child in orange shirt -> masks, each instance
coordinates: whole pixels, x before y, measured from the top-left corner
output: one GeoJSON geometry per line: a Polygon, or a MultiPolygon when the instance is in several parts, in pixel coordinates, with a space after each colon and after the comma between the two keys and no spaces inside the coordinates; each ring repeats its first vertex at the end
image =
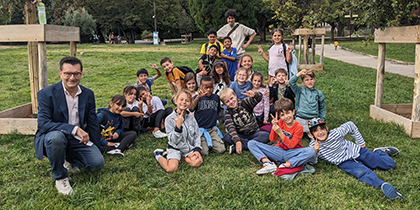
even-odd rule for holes
{"type": "Polygon", "coordinates": [[[295,168],[302,165],[307,162],[308,162],[316,157],[315,149],[311,147],[302,148],[301,142],[303,134],[303,127],[293,118],[295,111],[293,102],[289,99],[283,98],[275,102],[274,108],[276,112],[276,116],[275,117],[271,115],[273,119],[272,122],[273,126],[269,137],[270,141],[275,142],[279,138],[278,143],[274,146],[269,145],[252,140],[248,142],[248,147],[251,152],[263,165],[263,167],[255,173],[260,174],[264,174],[274,172],[278,169],[275,163],[270,161],[270,159],[276,162],[283,162],[278,168],[295,168]],[[280,116],[280,120],[278,120],[278,116],[280,116]]]}

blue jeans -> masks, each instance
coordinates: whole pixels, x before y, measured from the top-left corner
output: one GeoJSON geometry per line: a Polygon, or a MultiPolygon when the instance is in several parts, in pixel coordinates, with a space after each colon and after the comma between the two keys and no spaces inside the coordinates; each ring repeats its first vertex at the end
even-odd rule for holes
{"type": "Polygon", "coordinates": [[[66,135],[59,131],[53,131],[46,134],[44,140],[44,146],[46,150],[46,153],[52,167],[53,179],[58,180],[63,179],[67,177],[67,169],[63,168],[64,160],[66,160],[69,162],[75,167],[82,167],[92,171],[96,171],[101,169],[104,165],[104,159],[100,151],[96,145],[88,146],[82,143],[81,143],[72,136],[66,135]]]}
{"type": "Polygon", "coordinates": [[[309,147],[293,149],[285,150],[279,147],[269,145],[265,144],[255,141],[251,140],[248,144],[249,149],[254,156],[262,163],[260,159],[267,158],[275,162],[279,162],[283,163],[287,161],[290,164],[291,168],[297,167],[307,162],[315,157],[316,155],[315,151],[313,147],[309,147]]]}
{"type": "MultiPolygon", "coordinates": [[[[264,143],[268,143],[269,141],[269,135],[271,135],[267,132],[261,131],[257,131],[249,134],[238,133],[238,135],[242,144],[242,149],[244,150],[248,150],[248,141],[253,140],[264,143]]],[[[233,151],[236,151],[236,146],[231,137],[229,133],[226,133],[224,136],[223,140],[230,145],[233,145],[233,151]]]]}
{"type": "Polygon", "coordinates": [[[378,178],[376,174],[371,170],[374,169],[386,170],[395,168],[395,163],[389,155],[381,151],[374,152],[370,151],[366,148],[361,148],[359,157],[354,160],[348,160],[343,162],[338,165],[339,168],[356,177],[358,180],[374,187],[378,187],[382,185],[384,181],[378,178]]]}

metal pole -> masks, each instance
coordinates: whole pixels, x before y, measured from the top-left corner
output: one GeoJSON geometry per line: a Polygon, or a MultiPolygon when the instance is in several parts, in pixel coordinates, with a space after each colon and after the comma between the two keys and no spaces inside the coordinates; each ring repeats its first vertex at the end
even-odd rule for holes
{"type": "Polygon", "coordinates": [[[155,6],[155,2],[153,2],[154,8],[154,21],[155,27],[155,31],[157,31],[156,17],[156,11],[155,6]]]}

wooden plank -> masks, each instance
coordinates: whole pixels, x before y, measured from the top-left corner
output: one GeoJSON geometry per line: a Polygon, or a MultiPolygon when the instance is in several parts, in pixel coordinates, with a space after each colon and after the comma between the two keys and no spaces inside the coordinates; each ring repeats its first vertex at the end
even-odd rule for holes
{"type": "Polygon", "coordinates": [[[308,41],[309,35],[305,35],[303,39],[303,59],[302,63],[304,64],[308,64],[308,41]]]}
{"type": "Polygon", "coordinates": [[[414,85],[413,103],[412,116],[412,120],[415,121],[420,121],[420,77],[419,79],[420,73],[420,44],[416,44],[415,62],[415,66],[414,85]]]}
{"type": "Polygon", "coordinates": [[[324,45],[325,35],[322,35],[321,44],[321,51],[320,60],[320,64],[323,64],[323,60],[324,50],[324,45]]]}
{"type": "Polygon", "coordinates": [[[325,35],[326,33],[326,29],[324,28],[316,28],[312,29],[306,28],[301,28],[299,29],[295,29],[293,36],[294,35],[325,35]]]}
{"type": "Polygon", "coordinates": [[[80,42],[80,37],[79,33],[80,29],[77,27],[72,27],[55,25],[39,24],[30,24],[26,25],[0,25],[0,42],[16,42],[39,41],[43,42],[48,41],[63,41],[61,42],[75,41],[80,42]]]}
{"type": "Polygon", "coordinates": [[[35,135],[37,128],[37,119],[31,118],[0,118],[0,134],[7,134],[12,132],[16,130],[19,133],[27,135],[35,135]]]}
{"type": "Polygon", "coordinates": [[[61,42],[74,41],[79,42],[80,40],[80,31],[79,27],[74,27],[55,25],[44,25],[45,27],[45,40],[48,41],[57,41],[61,42]]]}
{"type": "Polygon", "coordinates": [[[298,69],[314,70],[320,71],[324,70],[324,64],[298,64],[298,69]]]}
{"type": "Polygon", "coordinates": [[[39,67],[39,89],[42,89],[48,86],[47,61],[46,46],[46,42],[38,42],[38,55],[39,63],[38,61],[39,67]]]}
{"type": "Polygon", "coordinates": [[[77,55],[77,46],[75,41],[71,41],[70,44],[70,56],[76,57],[77,55]]]}
{"type": "Polygon", "coordinates": [[[380,43],[378,46],[378,58],[377,77],[376,81],[375,100],[375,106],[380,107],[382,106],[383,94],[384,81],[385,67],[385,58],[386,44],[384,43],[380,43]]]}
{"type": "Polygon", "coordinates": [[[299,45],[299,50],[298,59],[298,63],[301,63],[301,59],[302,47],[302,41],[301,43],[302,38],[299,34],[298,38],[299,36],[299,43],[298,41],[299,45]]]}
{"type": "Polygon", "coordinates": [[[370,108],[370,115],[372,118],[386,122],[393,122],[403,126],[405,130],[408,135],[411,135],[412,127],[412,120],[409,119],[391,112],[381,108],[374,105],[371,105],[370,108]]]}
{"type": "MultiPolygon", "coordinates": [[[[29,74],[31,93],[31,100],[33,116],[36,116],[38,112],[37,105],[37,92],[39,91],[38,70],[39,67],[38,62],[38,43],[36,42],[28,42],[27,46],[28,50],[28,64],[29,74]]],[[[36,24],[36,6],[28,1],[26,1],[25,4],[24,8],[25,18],[25,24],[36,24]]],[[[0,35],[1,37],[1,32],[0,35]]]]}
{"type": "Polygon", "coordinates": [[[381,108],[394,113],[399,114],[410,114],[411,116],[413,104],[386,104],[386,105],[382,105],[381,108]]]}
{"type": "Polygon", "coordinates": [[[375,37],[374,42],[377,43],[420,43],[420,26],[418,25],[416,26],[392,27],[386,28],[386,29],[382,31],[381,29],[376,29],[374,35],[375,37]]]}
{"type": "Polygon", "coordinates": [[[312,37],[312,47],[311,45],[312,51],[312,56],[311,63],[314,64],[315,64],[315,52],[316,48],[315,50],[316,37],[314,34],[312,37]]]}
{"type": "Polygon", "coordinates": [[[29,103],[16,107],[6,110],[0,112],[0,118],[23,118],[32,117],[32,104],[30,103],[29,103]]]}
{"type": "Polygon", "coordinates": [[[412,124],[412,130],[410,136],[412,138],[420,138],[420,122],[417,121],[413,121],[412,124]]]}

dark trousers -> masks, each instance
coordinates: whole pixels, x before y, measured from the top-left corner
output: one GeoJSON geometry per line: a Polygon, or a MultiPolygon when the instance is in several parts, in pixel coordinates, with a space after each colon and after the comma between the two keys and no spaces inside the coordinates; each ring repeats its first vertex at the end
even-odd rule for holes
{"type": "Polygon", "coordinates": [[[374,152],[369,150],[366,148],[361,148],[360,152],[360,156],[354,160],[348,160],[339,164],[338,166],[339,168],[356,177],[358,180],[374,187],[380,187],[384,182],[380,179],[377,176],[372,170],[373,169],[386,170],[395,168],[395,163],[391,157],[387,154],[381,151],[374,152]]]}
{"type": "MultiPolygon", "coordinates": [[[[124,124],[123,129],[127,131],[142,131],[142,120],[139,116],[139,118],[132,116],[130,117],[123,117],[124,124]]],[[[139,112],[140,114],[140,110],[138,107],[134,107],[131,109],[127,107],[123,109],[125,110],[123,111],[132,112],[139,112]]]]}
{"type": "Polygon", "coordinates": [[[146,128],[149,127],[157,128],[162,129],[161,126],[162,120],[164,120],[168,115],[172,113],[173,109],[170,107],[168,107],[164,110],[159,110],[149,116],[148,121],[146,120],[144,127],[146,128]]]}
{"type": "Polygon", "coordinates": [[[103,153],[113,149],[120,149],[121,151],[122,152],[128,149],[133,143],[137,137],[137,133],[134,131],[128,131],[121,133],[121,134],[116,140],[112,140],[109,142],[119,142],[120,144],[117,148],[113,147],[103,146],[101,146],[101,152],[103,153]]]}
{"type": "MultiPolygon", "coordinates": [[[[242,149],[245,150],[249,150],[248,147],[248,143],[250,140],[254,140],[263,143],[268,143],[269,141],[269,137],[270,133],[262,131],[258,131],[247,134],[241,133],[238,133],[238,135],[242,144],[242,149]]],[[[236,151],[236,146],[231,137],[229,133],[226,133],[224,136],[223,140],[230,145],[233,145],[233,151],[236,151]]]]}

